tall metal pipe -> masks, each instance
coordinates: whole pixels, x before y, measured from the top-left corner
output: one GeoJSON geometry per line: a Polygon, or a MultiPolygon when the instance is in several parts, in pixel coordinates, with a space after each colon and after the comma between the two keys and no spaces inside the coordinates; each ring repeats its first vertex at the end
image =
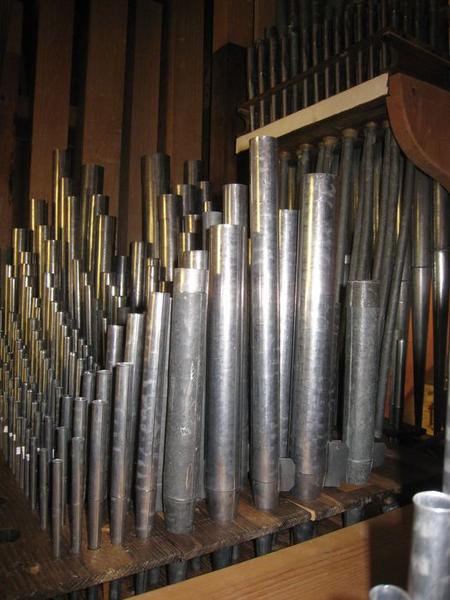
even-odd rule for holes
{"type": "Polygon", "coordinates": [[[413,498],[414,509],[412,543],[409,566],[408,585],[408,591],[412,600],[443,600],[450,597],[450,566],[448,558],[448,541],[450,537],[450,495],[435,491],[417,493],[413,498]]]}
{"type": "Polygon", "coordinates": [[[106,480],[108,440],[107,439],[109,428],[109,409],[108,402],[104,400],[94,400],[91,404],[90,429],[89,436],[89,473],[87,497],[88,537],[88,547],[95,550],[101,546],[101,530],[106,507],[106,480]]]}
{"type": "Polygon", "coordinates": [[[147,311],[142,379],[142,391],[140,401],[139,439],[136,478],[136,533],[138,537],[144,539],[148,537],[151,531],[156,507],[156,497],[161,434],[162,415],[165,404],[164,394],[167,390],[166,354],[168,350],[168,331],[170,323],[170,298],[168,294],[155,292],[150,294],[147,311]]]}
{"type": "Polygon", "coordinates": [[[209,230],[211,226],[216,225],[222,223],[223,216],[222,212],[216,211],[210,211],[202,213],[202,249],[207,250],[209,249],[209,230]]]}
{"type": "Polygon", "coordinates": [[[210,230],[210,265],[207,336],[206,391],[206,495],[209,513],[215,519],[222,522],[231,521],[235,516],[239,496],[241,472],[240,465],[241,441],[240,436],[242,362],[241,357],[243,307],[242,302],[242,288],[243,268],[242,255],[244,230],[237,225],[215,225],[210,230]]]}
{"type": "Polygon", "coordinates": [[[145,269],[145,262],[148,255],[148,243],[136,241],[131,243],[131,260],[130,283],[131,309],[134,312],[144,310],[145,306],[144,281],[145,269]]]}
{"type": "Polygon", "coordinates": [[[85,470],[85,450],[86,440],[81,437],[73,437],[71,443],[71,546],[73,554],[78,554],[81,546],[82,517],[84,506],[84,492],[85,470]]]}
{"type": "Polygon", "coordinates": [[[108,325],[107,335],[105,369],[108,370],[112,370],[115,365],[123,360],[124,340],[124,327],[120,325],[108,325]]]}
{"type": "Polygon", "coordinates": [[[346,473],[347,482],[359,485],[367,484],[372,466],[373,457],[375,422],[375,409],[378,368],[378,335],[379,283],[375,281],[349,281],[347,289],[346,360],[344,399],[344,417],[343,440],[349,448],[349,454],[346,473]]]}
{"type": "Polygon", "coordinates": [[[336,224],[337,207],[336,202],[335,176],[326,174],[306,174],[304,180],[302,218],[299,236],[297,267],[297,300],[292,391],[292,446],[295,465],[295,483],[293,494],[304,501],[314,499],[320,492],[325,474],[329,421],[329,406],[333,331],[336,224]]]}
{"type": "MultiPolygon", "coordinates": [[[[395,262],[393,268],[392,282],[390,284],[390,291],[389,298],[386,298],[387,310],[385,327],[379,327],[379,334],[381,338],[381,343],[379,365],[379,376],[377,396],[375,434],[378,439],[382,438],[384,420],[386,387],[390,368],[392,363],[392,343],[397,315],[401,283],[406,253],[411,232],[411,223],[412,213],[410,200],[413,194],[414,176],[414,165],[408,160],[406,167],[405,180],[403,193],[404,195],[401,208],[400,229],[395,255],[395,262]]],[[[383,284],[387,280],[382,278],[380,282],[380,311],[384,309],[381,296],[383,284]]]]}
{"type": "Polygon", "coordinates": [[[134,365],[132,379],[130,425],[129,450],[128,454],[129,462],[127,469],[127,494],[131,492],[134,479],[135,469],[136,446],[138,417],[139,411],[139,401],[142,377],[142,370],[144,346],[145,314],[130,313],[127,318],[126,335],[125,340],[124,361],[134,365]]]}
{"type": "Polygon", "coordinates": [[[163,194],[170,192],[170,156],[160,153],[141,157],[141,178],[142,200],[142,223],[143,229],[142,233],[144,242],[152,244],[153,252],[153,256],[159,257],[159,197],[163,194]]]}
{"type": "Polygon", "coordinates": [[[433,284],[433,345],[434,397],[434,433],[436,434],[440,432],[445,423],[445,371],[447,351],[449,295],[450,287],[450,197],[447,191],[438,183],[434,181],[433,192],[434,249],[433,284]]]}
{"type": "Polygon", "coordinates": [[[277,193],[277,140],[268,136],[257,136],[250,141],[250,225],[252,256],[251,265],[251,353],[252,358],[251,399],[251,475],[253,496],[257,508],[268,510],[275,509],[278,503],[279,437],[279,355],[278,308],[278,267],[277,218],[278,214],[277,193]]]}
{"type": "Polygon", "coordinates": [[[181,200],[180,196],[173,194],[162,194],[159,199],[159,256],[161,263],[161,276],[164,281],[173,281],[173,272],[176,264],[177,254],[177,237],[181,227],[181,200]]]}
{"type": "Polygon", "coordinates": [[[192,529],[197,488],[197,475],[200,459],[199,452],[202,423],[201,418],[202,399],[204,386],[205,368],[207,289],[207,271],[192,269],[175,269],[171,334],[170,346],[169,389],[167,413],[163,493],[167,530],[176,533],[188,533],[192,529]]]}
{"type": "Polygon", "coordinates": [[[52,462],[52,539],[53,557],[57,560],[60,556],[61,552],[61,540],[62,518],[62,505],[63,469],[63,461],[60,459],[54,459],[52,462]]]}
{"type": "Polygon", "coordinates": [[[415,185],[413,201],[412,234],[412,262],[411,266],[412,292],[412,319],[413,341],[414,389],[414,401],[415,423],[416,427],[421,428],[422,422],[428,331],[430,290],[432,275],[433,256],[432,249],[432,210],[433,212],[431,180],[423,173],[416,168],[415,177],[415,185]]]}
{"type": "Polygon", "coordinates": [[[115,394],[113,424],[111,469],[110,508],[110,520],[111,540],[112,544],[122,544],[125,533],[125,518],[128,507],[127,472],[130,462],[129,456],[130,450],[131,421],[132,399],[133,371],[134,365],[130,363],[123,362],[116,365],[115,370],[115,394]]]}
{"type": "Polygon", "coordinates": [[[295,284],[297,261],[298,215],[298,210],[279,210],[278,223],[278,236],[279,252],[278,256],[279,266],[279,324],[280,346],[280,438],[279,449],[280,457],[289,457],[289,431],[293,342],[295,314],[295,284]]]}
{"type": "Polygon", "coordinates": [[[243,239],[242,258],[243,265],[242,272],[242,279],[241,300],[243,309],[242,322],[241,361],[242,361],[241,376],[241,456],[240,460],[241,468],[241,485],[244,486],[248,484],[249,462],[249,419],[250,413],[249,394],[250,380],[249,335],[249,303],[250,299],[249,292],[249,242],[248,238],[249,228],[249,211],[248,188],[242,184],[228,184],[223,187],[223,207],[224,223],[238,225],[245,230],[243,239]]]}
{"type": "Polygon", "coordinates": [[[185,160],[183,167],[183,180],[185,184],[189,184],[194,186],[198,186],[199,182],[204,179],[203,175],[203,161],[196,159],[185,160]]]}

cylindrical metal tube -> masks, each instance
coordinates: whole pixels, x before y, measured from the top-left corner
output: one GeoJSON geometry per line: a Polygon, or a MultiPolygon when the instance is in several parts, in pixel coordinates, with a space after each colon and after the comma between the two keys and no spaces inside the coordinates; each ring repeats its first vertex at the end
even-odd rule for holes
{"type": "Polygon", "coordinates": [[[209,249],[209,228],[214,225],[222,223],[222,212],[216,211],[210,211],[202,213],[202,247],[205,251],[209,249]]]}
{"type": "Polygon", "coordinates": [[[177,255],[177,237],[181,227],[181,222],[182,208],[180,196],[173,194],[162,194],[159,199],[159,256],[161,263],[161,276],[164,281],[173,281],[173,271],[176,265],[177,255]]]}
{"type": "Polygon", "coordinates": [[[333,330],[336,224],[335,176],[323,174],[307,174],[304,178],[302,217],[299,239],[297,269],[297,301],[292,391],[292,441],[293,457],[296,466],[294,496],[304,500],[311,500],[319,494],[323,484],[326,466],[326,450],[329,426],[329,408],[333,330]]]}
{"type": "Polygon", "coordinates": [[[123,360],[124,340],[124,327],[120,325],[108,325],[107,335],[105,367],[106,370],[112,370],[115,365],[123,360]]]}
{"type": "Polygon", "coordinates": [[[129,465],[131,421],[133,374],[133,363],[118,363],[115,368],[115,395],[113,425],[111,473],[111,485],[110,494],[111,498],[110,517],[111,543],[116,544],[121,544],[124,538],[125,530],[125,518],[128,506],[127,483],[127,469],[129,465]]]}
{"type": "Polygon", "coordinates": [[[39,453],[39,502],[40,524],[41,529],[46,530],[48,526],[49,494],[49,458],[48,460],[49,453],[47,448],[41,446],[39,453]]]}
{"type": "Polygon", "coordinates": [[[394,585],[388,584],[382,584],[374,587],[370,590],[369,596],[369,600],[410,600],[409,594],[402,589],[394,585]]]}
{"type": "Polygon", "coordinates": [[[298,215],[298,210],[279,210],[278,223],[278,237],[279,251],[278,255],[279,267],[279,324],[280,346],[280,440],[279,447],[280,457],[289,457],[289,432],[292,364],[294,324],[295,320],[295,285],[297,261],[298,215]]]}
{"type": "Polygon", "coordinates": [[[184,162],[183,180],[185,184],[197,186],[202,179],[203,181],[203,161],[196,159],[191,159],[184,162]]]}
{"type": "Polygon", "coordinates": [[[250,226],[252,255],[251,264],[251,355],[252,359],[251,422],[252,439],[251,444],[251,475],[253,496],[257,508],[268,510],[276,508],[278,501],[279,437],[279,360],[278,299],[277,187],[277,141],[273,138],[266,136],[253,138],[250,143],[250,226]]]}
{"type": "Polygon", "coordinates": [[[422,425],[422,419],[425,379],[427,343],[428,333],[430,288],[432,275],[433,258],[432,243],[432,224],[433,214],[431,180],[417,168],[415,174],[415,187],[413,200],[412,245],[412,262],[411,266],[412,292],[412,320],[413,342],[414,388],[415,424],[419,429],[422,425]]]}
{"type": "Polygon", "coordinates": [[[162,411],[166,404],[163,396],[167,389],[166,355],[168,340],[167,334],[170,322],[170,298],[168,294],[160,293],[151,293],[149,297],[149,303],[147,311],[142,379],[142,390],[140,402],[140,415],[139,438],[136,480],[136,533],[139,538],[147,538],[151,530],[156,507],[156,497],[161,431],[162,411]]]}
{"type": "Polygon", "coordinates": [[[85,451],[86,439],[79,437],[73,437],[71,444],[71,546],[73,554],[79,554],[81,543],[81,537],[82,517],[84,505],[85,460],[85,451]]]}
{"type": "Polygon", "coordinates": [[[109,406],[107,401],[103,400],[94,400],[91,404],[90,433],[89,440],[89,474],[87,498],[88,500],[88,508],[87,512],[88,522],[88,547],[95,550],[101,546],[101,531],[105,509],[107,491],[106,488],[106,474],[108,458],[107,454],[108,448],[108,442],[107,438],[109,427],[109,406]]]}
{"type": "Polygon", "coordinates": [[[144,242],[152,244],[154,254],[152,255],[158,258],[159,246],[159,196],[168,193],[170,189],[170,156],[160,153],[141,157],[141,178],[142,200],[142,223],[143,229],[142,233],[144,242]]]}
{"type": "Polygon", "coordinates": [[[52,462],[52,540],[53,554],[54,558],[59,559],[61,552],[61,540],[62,518],[62,498],[63,476],[63,461],[60,459],[54,459],[52,462]]]}
{"type": "Polygon", "coordinates": [[[235,517],[240,488],[241,419],[242,365],[241,355],[242,349],[242,321],[243,315],[242,292],[243,263],[242,258],[244,229],[237,225],[215,225],[210,230],[210,252],[211,262],[209,280],[208,323],[207,328],[206,401],[206,495],[209,513],[215,519],[222,522],[229,522],[235,517]]]}
{"type": "Polygon", "coordinates": [[[95,288],[96,298],[100,298],[101,286],[101,272],[112,272],[112,259],[114,252],[116,233],[116,218],[109,215],[100,214],[96,218],[96,243],[95,266],[95,288]]]}
{"type": "Polygon", "coordinates": [[[131,242],[131,266],[130,281],[131,303],[131,311],[139,311],[145,309],[144,283],[145,263],[148,253],[148,244],[145,242],[131,242]]]}
{"type": "Polygon", "coordinates": [[[413,497],[414,509],[412,543],[409,567],[408,590],[412,600],[443,600],[450,597],[450,564],[448,558],[448,542],[450,538],[450,495],[435,491],[420,492],[413,497]]]}
{"type": "Polygon", "coordinates": [[[347,482],[359,485],[367,484],[372,466],[373,457],[378,356],[378,337],[379,283],[375,281],[350,281],[347,288],[346,359],[345,372],[343,441],[347,444],[349,451],[346,475],[347,482]]]}
{"type": "Polygon", "coordinates": [[[127,495],[130,494],[132,483],[134,479],[136,448],[137,431],[139,404],[142,376],[142,367],[144,347],[145,314],[130,313],[127,318],[124,357],[124,361],[133,365],[131,400],[129,447],[128,457],[130,461],[127,468],[127,495]]]}
{"type": "Polygon", "coordinates": [[[87,218],[87,226],[86,237],[83,241],[85,248],[84,252],[85,256],[85,267],[89,273],[94,271],[95,261],[96,260],[95,255],[97,244],[97,239],[96,220],[99,214],[107,215],[109,206],[109,197],[101,194],[93,194],[88,197],[87,218]]]}
{"type": "Polygon", "coordinates": [[[197,492],[197,478],[200,458],[199,453],[202,424],[201,417],[205,372],[206,322],[207,298],[207,271],[194,269],[175,269],[170,352],[169,385],[167,415],[163,489],[166,524],[169,531],[176,533],[189,533],[192,528],[197,492]]]}

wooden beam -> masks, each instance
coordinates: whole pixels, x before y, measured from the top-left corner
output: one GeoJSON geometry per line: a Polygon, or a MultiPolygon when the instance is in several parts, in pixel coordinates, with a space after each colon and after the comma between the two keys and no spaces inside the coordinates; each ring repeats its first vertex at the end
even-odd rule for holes
{"type": "Polygon", "coordinates": [[[449,133],[450,105],[450,92],[431,84],[401,73],[397,73],[389,77],[389,94],[387,98],[387,107],[389,118],[394,135],[401,148],[410,160],[418,167],[450,191],[450,138],[449,133]]]}
{"type": "Polygon", "coordinates": [[[118,212],[121,147],[126,47],[128,4],[127,0],[91,0],[90,6],[86,76],[83,109],[82,138],[82,163],[95,163],[105,166],[104,184],[104,193],[110,196],[110,213],[117,216],[118,212]]]}
{"type": "Polygon", "coordinates": [[[164,122],[164,139],[161,146],[171,157],[172,184],[183,182],[183,162],[188,159],[200,159],[202,155],[204,57],[204,28],[205,0],[167,0],[167,29],[166,34],[168,46],[167,65],[167,75],[165,83],[164,122]]]}
{"type": "Polygon", "coordinates": [[[11,6],[9,30],[6,45],[0,84],[0,135],[1,139],[0,148],[0,209],[1,213],[0,230],[0,247],[9,246],[11,239],[11,230],[14,220],[14,210],[12,183],[12,173],[15,160],[16,136],[16,130],[14,121],[19,89],[19,79],[21,56],[23,6],[21,2],[14,1],[11,6]]]}
{"type": "Polygon", "coordinates": [[[202,597],[211,600],[231,600],[237,598],[248,598],[290,600],[295,597],[304,600],[356,600],[367,598],[370,588],[378,584],[394,584],[406,587],[412,528],[412,507],[408,506],[316,538],[225,569],[221,572],[216,571],[175,585],[165,587],[142,595],[140,600],[195,600],[202,597]]]}
{"type": "Polygon", "coordinates": [[[213,31],[213,52],[215,52],[228,43],[231,43],[242,46],[250,46],[253,42],[254,12],[254,4],[253,0],[214,0],[213,31]]]}
{"type": "Polygon", "coordinates": [[[264,37],[265,28],[276,24],[276,7],[277,3],[273,0],[255,0],[254,5],[254,40],[264,37]]]}
{"type": "Polygon", "coordinates": [[[220,196],[222,192],[222,185],[226,183],[239,182],[237,167],[237,157],[235,153],[235,140],[244,124],[238,115],[236,107],[245,99],[246,87],[245,57],[246,53],[245,49],[234,44],[227,44],[213,54],[212,77],[210,162],[210,176],[214,196],[220,196]]]}
{"type": "Polygon", "coordinates": [[[131,241],[142,239],[141,181],[140,176],[140,160],[143,155],[156,152],[158,147],[158,126],[162,13],[162,5],[158,2],[150,0],[137,0],[133,17],[133,23],[129,30],[134,37],[128,58],[127,69],[130,79],[127,83],[127,94],[125,100],[126,130],[123,146],[119,212],[121,225],[126,231],[126,236],[122,236],[121,252],[125,251],[131,241]]]}
{"type": "Polygon", "coordinates": [[[39,0],[35,85],[34,95],[30,177],[30,196],[51,200],[52,151],[56,148],[66,148],[68,142],[72,49],[74,6],[73,0],[39,0]]]}

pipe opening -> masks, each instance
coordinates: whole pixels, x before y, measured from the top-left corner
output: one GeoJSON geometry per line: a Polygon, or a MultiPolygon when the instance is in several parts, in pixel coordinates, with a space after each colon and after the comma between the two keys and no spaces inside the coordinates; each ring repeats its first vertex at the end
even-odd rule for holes
{"type": "Polygon", "coordinates": [[[445,512],[450,512],[450,495],[441,492],[435,491],[429,491],[423,492],[417,494],[413,497],[413,501],[416,506],[420,508],[430,509],[434,511],[445,512]]]}

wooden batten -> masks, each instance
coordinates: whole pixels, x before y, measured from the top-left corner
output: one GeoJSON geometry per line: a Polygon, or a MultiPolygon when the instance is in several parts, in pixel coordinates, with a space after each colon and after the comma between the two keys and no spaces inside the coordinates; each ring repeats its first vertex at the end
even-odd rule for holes
{"type": "Polygon", "coordinates": [[[38,4],[38,25],[36,67],[31,150],[30,183],[30,196],[51,200],[52,172],[52,153],[55,148],[66,148],[68,143],[72,51],[74,8],[74,0],[40,0],[38,4]]]}
{"type": "Polygon", "coordinates": [[[134,38],[129,45],[127,61],[127,76],[124,118],[124,133],[121,170],[120,203],[119,212],[121,228],[127,235],[118,236],[122,252],[126,252],[130,241],[141,239],[142,231],[141,183],[140,160],[143,155],[155,153],[158,148],[158,123],[162,14],[162,4],[151,0],[137,0],[134,14],[129,17],[134,21],[130,24],[129,31],[134,38]]]}
{"type": "Polygon", "coordinates": [[[86,77],[83,107],[82,136],[82,163],[96,163],[104,166],[104,193],[110,196],[110,214],[118,216],[120,170],[126,49],[128,2],[124,0],[91,0],[90,5],[86,77]]]}

